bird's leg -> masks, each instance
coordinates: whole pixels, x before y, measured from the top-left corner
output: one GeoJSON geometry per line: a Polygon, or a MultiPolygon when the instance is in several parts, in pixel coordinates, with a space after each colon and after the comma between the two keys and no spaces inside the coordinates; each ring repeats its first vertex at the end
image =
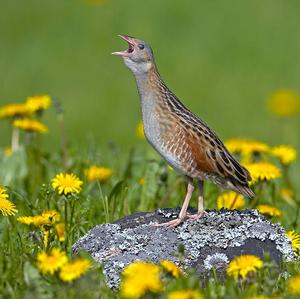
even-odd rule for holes
{"type": "Polygon", "coordinates": [[[178,218],[175,219],[168,222],[156,224],[154,226],[158,227],[162,227],[171,228],[175,227],[184,221],[187,215],[187,210],[194,188],[192,180],[189,180],[188,184],[187,189],[186,195],[181,209],[179,214],[178,218]]]}
{"type": "Polygon", "coordinates": [[[198,199],[198,209],[197,214],[192,214],[194,215],[188,214],[187,216],[189,219],[196,220],[200,219],[206,212],[204,211],[203,202],[203,189],[204,187],[203,180],[199,180],[198,183],[198,188],[199,192],[198,199]]]}

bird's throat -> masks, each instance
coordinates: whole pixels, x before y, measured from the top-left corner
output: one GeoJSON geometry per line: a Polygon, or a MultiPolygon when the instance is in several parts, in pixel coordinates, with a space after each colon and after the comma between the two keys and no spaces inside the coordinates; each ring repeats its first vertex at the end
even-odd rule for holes
{"type": "Polygon", "coordinates": [[[156,67],[150,71],[142,75],[135,76],[138,90],[140,98],[140,102],[145,133],[148,140],[152,143],[154,142],[153,138],[159,138],[160,134],[160,122],[161,118],[158,114],[159,108],[162,105],[163,99],[161,96],[161,91],[160,86],[162,81],[156,67]]]}

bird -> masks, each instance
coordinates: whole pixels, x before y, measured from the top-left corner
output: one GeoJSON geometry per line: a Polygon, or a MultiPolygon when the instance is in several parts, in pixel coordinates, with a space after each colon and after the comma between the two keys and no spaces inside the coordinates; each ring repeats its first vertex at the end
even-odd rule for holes
{"type": "Polygon", "coordinates": [[[167,222],[160,223],[155,225],[173,229],[187,219],[198,220],[206,214],[203,203],[204,180],[209,180],[224,189],[232,190],[250,198],[256,196],[249,186],[251,179],[249,171],[239,163],[235,157],[231,154],[213,130],[200,118],[185,106],[164,82],[157,68],[151,46],[143,40],[126,35],[118,35],[129,45],[126,50],[111,53],[122,57],[125,64],[132,72],[136,82],[140,100],[145,137],[152,146],[173,169],[187,178],[187,191],[181,208],[177,218],[167,222]],[[190,214],[187,210],[196,184],[198,189],[198,206],[196,214],[190,214]]]}

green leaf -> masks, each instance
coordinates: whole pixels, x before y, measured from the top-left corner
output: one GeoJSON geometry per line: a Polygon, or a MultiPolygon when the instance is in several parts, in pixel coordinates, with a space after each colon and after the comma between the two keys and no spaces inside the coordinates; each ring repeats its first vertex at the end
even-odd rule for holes
{"type": "Polygon", "coordinates": [[[31,298],[51,299],[54,298],[54,294],[52,292],[53,288],[50,288],[50,284],[42,277],[40,273],[31,263],[27,261],[27,262],[24,263],[24,281],[28,288],[27,287],[26,295],[28,295],[24,297],[31,298]]]}
{"type": "Polygon", "coordinates": [[[26,177],[28,172],[27,165],[27,160],[26,153],[24,147],[20,147],[20,148],[9,156],[6,156],[2,153],[0,153],[0,162],[1,166],[0,171],[0,180],[1,184],[6,185],[12,185],[13,182],[20,182],[26,177]]]}

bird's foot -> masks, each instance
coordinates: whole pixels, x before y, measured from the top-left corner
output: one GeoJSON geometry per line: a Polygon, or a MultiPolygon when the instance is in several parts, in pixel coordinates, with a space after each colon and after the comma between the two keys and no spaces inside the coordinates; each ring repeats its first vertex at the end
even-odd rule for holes
{"type": "Polygon", "coordinates": [[[199,213],[193,214],[187,213],[187,218],[191,220],[195,221],[201,218],[205,215],[207,214],[207,212],[203,210],[201,211],[197,212],[199,213]]]}
{"type": "Polygon", "coordinates": [[[161,227],[170,228],[174,228],[184,221],[184,218],[176,218],[176,219],[166,222],[162,223],[158,223],[153,225],[155,227],[161,227]]]}

